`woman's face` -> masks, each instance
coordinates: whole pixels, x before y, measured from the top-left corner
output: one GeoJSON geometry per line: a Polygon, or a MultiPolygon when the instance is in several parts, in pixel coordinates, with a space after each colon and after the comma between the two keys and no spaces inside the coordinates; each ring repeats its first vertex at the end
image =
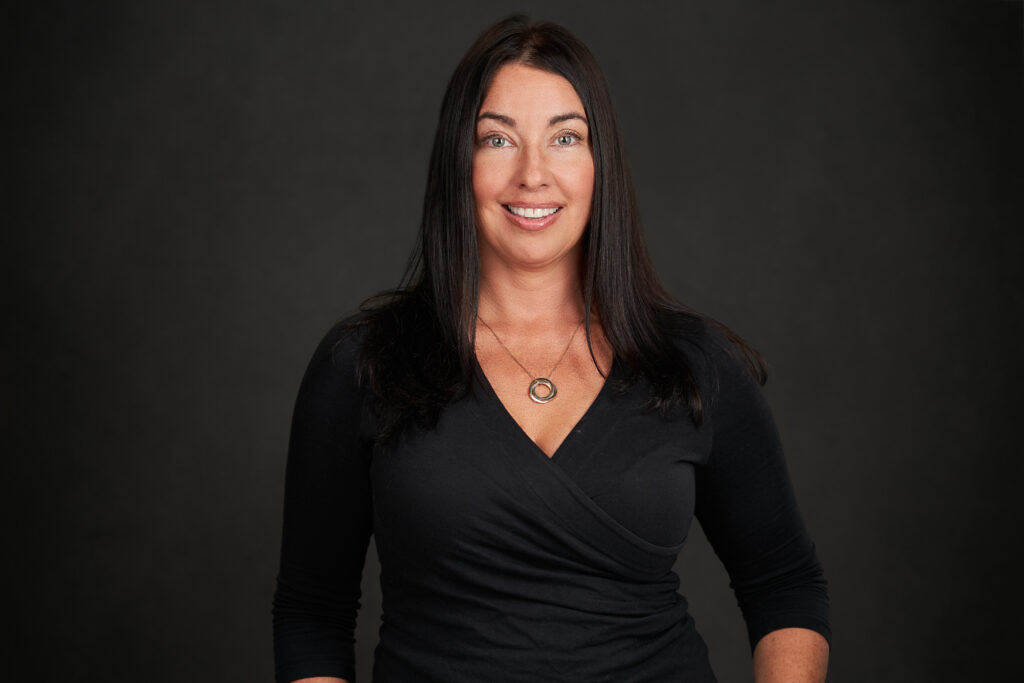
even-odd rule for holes
{"type": "Polygon", "coordinates": [[[595,176],[588,126],[581,100],[568,80],[558,75],[519,64],[507,64],[497,72],[478,112],[473,168],[473,184],[481,265],[534,270],[544,269],[579,254],[590,211],[595,176]]]}

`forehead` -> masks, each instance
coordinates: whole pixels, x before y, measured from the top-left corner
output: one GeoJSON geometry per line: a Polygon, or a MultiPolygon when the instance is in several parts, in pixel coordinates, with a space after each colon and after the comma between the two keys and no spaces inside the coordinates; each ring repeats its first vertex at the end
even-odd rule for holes
{"type": "Polygon", "coordinates": [[[560,75],[521,64],[505,64],[495,75],[483,100],[478,114],[487,111],[509,116],[517,121],[547,120],[552,116],[570,113],[584,114],[584,105],[570,82],[560,75]]]}

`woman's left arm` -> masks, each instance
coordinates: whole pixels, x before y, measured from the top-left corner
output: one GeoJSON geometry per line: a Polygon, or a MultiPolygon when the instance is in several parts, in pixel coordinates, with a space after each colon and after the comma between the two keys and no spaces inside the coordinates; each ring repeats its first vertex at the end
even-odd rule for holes
{"type": "Polygon", "coordinates": [[[755,646],[753,658],[755,683],[824,683],[828,666],[829,644],[822,635],[813,630],[801,628],[784,628],[767,633],[755,646]]]}
{"type": "Polygon", "coordinates": [[[749,641],[754,653],[755,682],[820,683],[826,677],[830,632],[827,585],[811,539],[800,514],[786,468],[782,448],[773,417],[755,380],[732,355],[717,349],[711,355],[712,375],[717,377],[718,391],[706,412],[706,427],[713,431],[710,458],[696,470],[696,516],[719,558],[723,561],[747,625],[749,641]]]}

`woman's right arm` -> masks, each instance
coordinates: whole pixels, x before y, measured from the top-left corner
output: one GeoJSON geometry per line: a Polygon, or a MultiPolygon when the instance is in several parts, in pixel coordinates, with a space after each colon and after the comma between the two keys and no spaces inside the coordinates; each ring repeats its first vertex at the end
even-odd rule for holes
{"type": "Polygon", "coordinates": [[[280,568],[273,606],[275,667],[277,682],[310,681],[335,683],[354,680],[354,630],[365,554],[372,528],[372,504],[369,469],[372,447],[364,426],[363,401],[355,379],[356,341],[338,325],[330,331],[317,349],[305,373],[295,405],[288,454],[280,568]]]}

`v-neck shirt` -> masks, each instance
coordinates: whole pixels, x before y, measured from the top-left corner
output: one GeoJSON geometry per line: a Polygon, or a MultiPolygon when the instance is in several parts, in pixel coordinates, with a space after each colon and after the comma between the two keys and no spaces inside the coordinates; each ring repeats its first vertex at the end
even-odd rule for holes
{"type": "Polygon", "coordinates": [[[475,363],[478,387],[491,400],[481,401],[487,407],[493,407],[491,418],[496,425],[502,425],[508,428],[508,439],[525,439],[547,457],[554,459],[559,456],[567,442],[572,440],[573,434],[581,432],[584,425],[593,423],[596,414],[606,412],[603,408],[606,393],[610,392],[615,382],[621,379],[620,363],[613,356],[607,376],[585,412],[563,439],[553,453],[547,454],[522,428],[500,398],[479,363],[475,363]]]}
{"type": "Polygon", "coordinates": [[[380,561],[383,616],[374,669],[374,681],[654,681],[714,681],[705,647],[688,612],[673,566],[695,515],[728,570],[753,646],[766,632],[790,626],[810,628],[830,637],[824,577],[796,505],[773,420],[757,384],[720,344],[678,340],[696,370],[708,408],[700,428],[681,410],[669,417],[646,409],[651,386],[639,379],[624,389],[627,369],[615,358],[608,379],[588,409],[550,458],[515,422],[482,373],[471,391],[445,408],[434,430],[406,432],[386,445],[375,444],[372,415],[354,377],[359,338],[338,325],[325,337],[309,365],[297,400],[290,443],[281,570],[275,601],[275,647],[278,682],[309,676],[354,677],[352,637],[365,549],[372,532],[380,561]]]}

